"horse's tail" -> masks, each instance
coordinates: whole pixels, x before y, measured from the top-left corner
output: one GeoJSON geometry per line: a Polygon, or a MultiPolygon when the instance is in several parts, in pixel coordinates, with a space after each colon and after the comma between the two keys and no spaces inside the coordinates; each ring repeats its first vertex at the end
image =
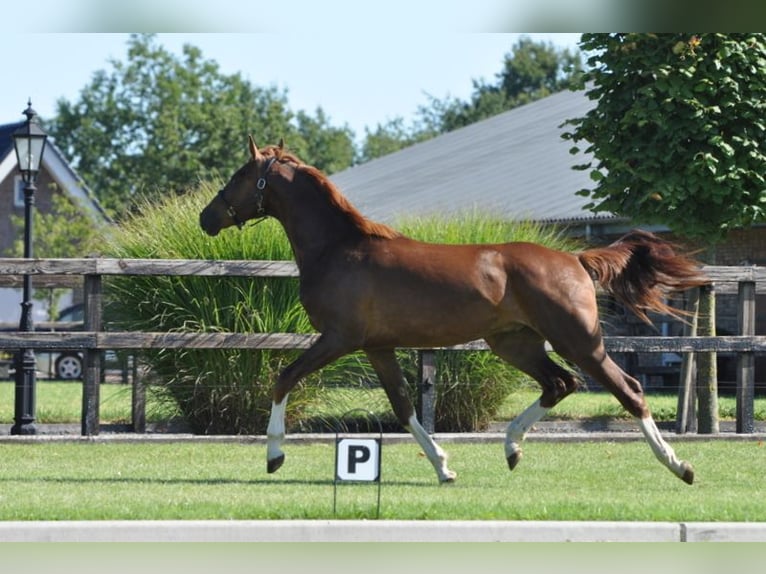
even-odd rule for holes
{"type": "Polygon", "coordinates": [[[646,312],[653,311],[680,317],[686,313],[668,305],[665,301],[668,293],[709,284],[710,280],[704,276],[698,264],[687,256],[676,253],[676,246],[661,239],[649,232],[634,230],[607,247],[590,249],[579,254],[579,261],[590,274],[605,290],[613,295],[645,322],[651,323],[646,312]]]}

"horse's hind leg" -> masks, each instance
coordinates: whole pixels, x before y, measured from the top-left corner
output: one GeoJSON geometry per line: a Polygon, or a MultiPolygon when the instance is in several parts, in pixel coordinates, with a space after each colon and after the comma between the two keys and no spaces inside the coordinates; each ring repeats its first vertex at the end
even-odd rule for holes
{"type": "Polygon", "coordinates": [[[375,370],[399,421],[414,437],[435,469],[440,482],[451,482],[455,480],[457,474],[447,468],[447,455],[435,442],[419,422],[416,416],[407,392],[405,380],[393,350],[367,350],[366,354],[371,364],[375,370]]]}
{"type": "Polygon", "coordinates": [[[688,484],[692,484],[694,479],[694,471],[691,464],[678,458],[673,449],[662,437],[646,403],[640,383],[621,369],[606,353],[601,343],[595,351],[590,353],[584,358],[569,357],[614,395],[626,410],[637,419],[640,428],[657,459],[677,476],[688,484]]]}
{"type": "Polygon", "coordinates": [[[521,443],[532,426],[545,416],[547,412],[561,400],[576,390],[581,383],[575,375],[550,359],[545,349],[543,337],[530,330],[526,329],[492,336],[486,339],[492,351],[511,364],[532,377],[543,387],[541,397],[510,422],[506,430],[505,449],[506,458],[510,469],[514,469],[522,457],[521,443]]]}

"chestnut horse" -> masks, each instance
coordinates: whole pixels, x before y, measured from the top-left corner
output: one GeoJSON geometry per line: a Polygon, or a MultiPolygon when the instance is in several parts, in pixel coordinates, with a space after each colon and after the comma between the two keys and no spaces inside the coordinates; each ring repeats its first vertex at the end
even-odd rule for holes
{"type": "Polygon", "coordinates": [[[674,252],[672,247],[648,232],[634,231],[608,247],[590,249],[577,254],[556,251],[530,242],[492,245],[440,245],[408,239],[390,227],[364,218],[322,173],[284,150],[282,144],[259,150],[251,137],[249,143],[250,158],[200,214],[201,228],[212,237],[228,226],[241,226],[250,219],[272,216],[283,225],[300,271],[300,298],[313,326],[321,334],[315,344],[281,372],[273,389],[273,404],[267,431],[267,470],[271,474],[283,464],[284,419],[287,396],[300,379],[348,353],[362,349],[375,370],[399,421],[422,447],[442,483],[453,481],[457,475],[447,467],[447,456],[418,422],[406,390],[406,382],[394,354],[397,347],[427,348],[449,346],[483,338],[494,353],[537,380],[543,389],[540,397],[506,427],[505,454],[510,469],[514,469],[522,455],[520,444],[533,424],[581,384],[577,376],[549,358],[544,342],[610,391],[635,418],[656,457],[676,475],[691,485],[694,477],[692,465],[679,459],[658,431],[637,380],[621,370],[606,353],[599,322],[594,280],[645,320],[647,311],[673,312],[664,301],[665,293],[708,283],[694,262],[674,252]]]}

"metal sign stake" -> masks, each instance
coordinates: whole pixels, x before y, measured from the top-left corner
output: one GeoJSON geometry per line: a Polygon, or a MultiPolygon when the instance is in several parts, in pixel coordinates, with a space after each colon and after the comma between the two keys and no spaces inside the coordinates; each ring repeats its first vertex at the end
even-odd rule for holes
{"type": "Polygon", "coordinates": [[[380,518],[381,480],[382,425],[379,418],[373,413],[364,409],[353,409],[343,414],[336,424],[335,441],[335,464],[333,502],[333,515],[337,514],[337,488],[339,482],[377,482],[377,500],[376,519],[380,518]],[[341,434],[350,435],[343,419],[354,413],[364,413],[368,419],[373,419],[378,425],[378,438],[361,437],[357,432],[355,436],[341,437],[341,434]]]}

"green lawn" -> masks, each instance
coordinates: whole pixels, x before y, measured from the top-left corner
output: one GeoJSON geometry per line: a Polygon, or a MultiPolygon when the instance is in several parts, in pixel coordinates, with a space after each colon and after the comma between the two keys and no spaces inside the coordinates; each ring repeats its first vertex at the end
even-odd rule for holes
{"type": "MultiPolygon", "coordinates": [[[[369,389],[352,388],[348,389],[331,388],[321,391],[319,403],[310,408],[307,414],[313,417],[321,417],[328,414],[338,416],[356,408],[364,408],[382,417],[390,416],[390,407],[383,391],[377,388],[369,389]]],[[[568,397],[549,412],[544,420],[570,420],[604,418],[629,420],[631,417],[611,394],[604,392],[578,392],[568,397]]],[[[509,421],[519,414],[540,396],[540,391],[529,388],[515,391],[505,399],[494,418],[498,421],[509,421]]],[[[655,419],[659,421],[675,421],[677,409],[677,395],[672,393],[647,393],[647,400],[655,419]]],[[[736,401],[734,396],[721,396],[719,400],[719,415],[722,420],[736,420],[736,401]]],[[[754,415],[756,420],[766,421],[766,397],[758,397],[755,401],[754,415]]]]}
{"type": "MultiPolygon", "coordinates": [[[[451,456],[451,467],[459,473],[457,483],[439,486],[431,467],[415,444],[383,445],[381,509],[382,519],[736,521],[766,521],[766,482],[762,479],[766,455],[763,444],[755,440],[746,442],[679,442],[674,445],[679,455],[695,464],[698,481],[689,487],[659,464],[645,443],[526,443],[524,460],[512,474],[507,470],[500,441],[487,444],[442,444],[451,456]]],[[[192,443],[158,444],[49,443],[29,444],[0,444],[3,463],[0,467],[0,520],[201,519],[297,519],[374,518],[376,490],[374,483],[338,485],[338,515],[333,515],[334,446],[327,444],[286,444],[287,461],[277,474],[266,474],[264,445],[192,443]]]]}
{"type": "MultiPolygon", "coordinates": [[[[507,469],[501,444],[443,444],[459,477],[454,485],[438,485],[433,470],[413,441],[400,445],[383,445],[381,517],[387,519],[766,521],[766,500],[763,476],[766,458],[761,441],[673,442],[679,456],[695,464],[696,484],[688,487],[658,463],[645,443],[526,443],[524,460],[512,474],[507,469]]],[[[334,447],[326,444],[305,445],[287,442],[287,461],[278,474],[268,475],[265,470],[265,447],[251,444],[171,444],[63,443],[17,444],[10,442],[0,445],[3,463],[0,468],[0,520],[193,519],[332,519],[334,447]]],[[[38,382],[38,420],[42,422],[79,422],[81,383],[38,382]]],[[[556,407],[550,416],[564,418],[616,416],[620,414],[613,397],[599,393],[577,393],[556,407]]],[[[374,518],[375,485],[338,485],[338,518],[374,518]]],[[[381,391],[327,389],[327,399],[336,415],[360,406],[381,413],[389,410],[381,391]]],[[[130,417],[130,386],[111,384],[101,387],[102,422],[128,422],[130,417]]],[[[505,402],[497,419],[509,420],[537,397],[537,391],[516,392],[505,402]]],[[[675,396],[650,395],[649,399],[658,419],[675,417],[675,396]]],[[[13,419],[13,383],[0,383],[0,421],[8,423],[13,419]]],[[[161,402],[153,402],[149,393],[148,419],[163,420],[174,413],[161,402]]],[[[721,398],[721,413],[733,412],[733,398],[721,398]]],[[[764,399],[757,399],[756,416],[764,420],[764,399]]]]}
{"type": "MultiPolygon", "coordinates": [[[[41,423],[76,423],[80,421],[82,394],[81,382],[52,382],[42,380],[37,383],[37,420],[41,423]]],[[[353,409],[364,408],[382,416],[390,416],[390,407],[383,391],[377,388],[369,389],[352,388],[348,389],[328,388],[321,391],[319,403],[310,408],[307,414],[312,417],[339,416],[353,409]]],[[[613,396],[602,392],[579,392],[565,399],[548,414],[546,420],[571,420],[585,418],[630,418],[613,396]]],[[[102,384],[101,389],[100,415],[103,423],[129,423],[131,415],[131,386],[122,384],[102,384]]],[[[495,418],[499,421],[508,421],[521,412],[539,396],[539,391],[532,389],[524,389],[515,392],[506,398],[495,418]]],[[[646,395],[656,421],[674,421],[676,414],[677,398],[675,394],[668,393],[662,394],[655,393],[646,395]]],[[[172,406],[157,398],[150,387],[147,393],[147,421],[161,422],[179,414],[172,406]]],[[[13,423],[14,387],[11,381],[2,381],[0,385],[0,425],[13,423]]],[[[735,398],[731,396],[719,397],[719,413],[722,420],[733,420],[736,416],[735,398]]],[[[755,420],[766,421],[766,397],[758,397],[755,402],[755,420]]]]}
{"type": "MultiPolygon", "coordinates": [[[[630,419],[629,415],[611,394],[604,392],[577,392],[564,400],[548,413],[545,420],[572,420],[584,418],[601,418],[630,419]]],[[[646,398],[655,419],[659,421],[675,421],[677,408],[677,393],[647,393],[646,398]]],[[[496,418],[500,420],[510,420],[535,400],[539,395],[539,390],[525,389],[515,392],[506,398],[496,418]]],[[[736,400],[734,396],[720,396],[718,400],[719,404],[719,415],[722,420],[736,420],[736,400]]],[[[766,397],[757,397],[755,401],[754,416],[756,420],[766,421],[766,397]]]]}
{"type": "MultiPolygon", "coordinates": [[[[36,420],[40,423],[79,423],[81,418],[82,400],[82,385],[81,381],[63,382],[38,380],[36,388],[36,420]]],[[[100,416],[102,423],[129,423],[131,419],[131,398],[132,386],[124,384],[102,384],[100,388],[100,416]]],[[[177,414],[176,410],[166,402],[157,399],[150,387],[147,397],[146,413],[148,422],[156,422],[166,420],[177,414]]],[[[0,424],[9,424],[13,422],[14,412],[14,398],[15,390],[13,382],[3,381],[0,385],[0,424]]]]}

